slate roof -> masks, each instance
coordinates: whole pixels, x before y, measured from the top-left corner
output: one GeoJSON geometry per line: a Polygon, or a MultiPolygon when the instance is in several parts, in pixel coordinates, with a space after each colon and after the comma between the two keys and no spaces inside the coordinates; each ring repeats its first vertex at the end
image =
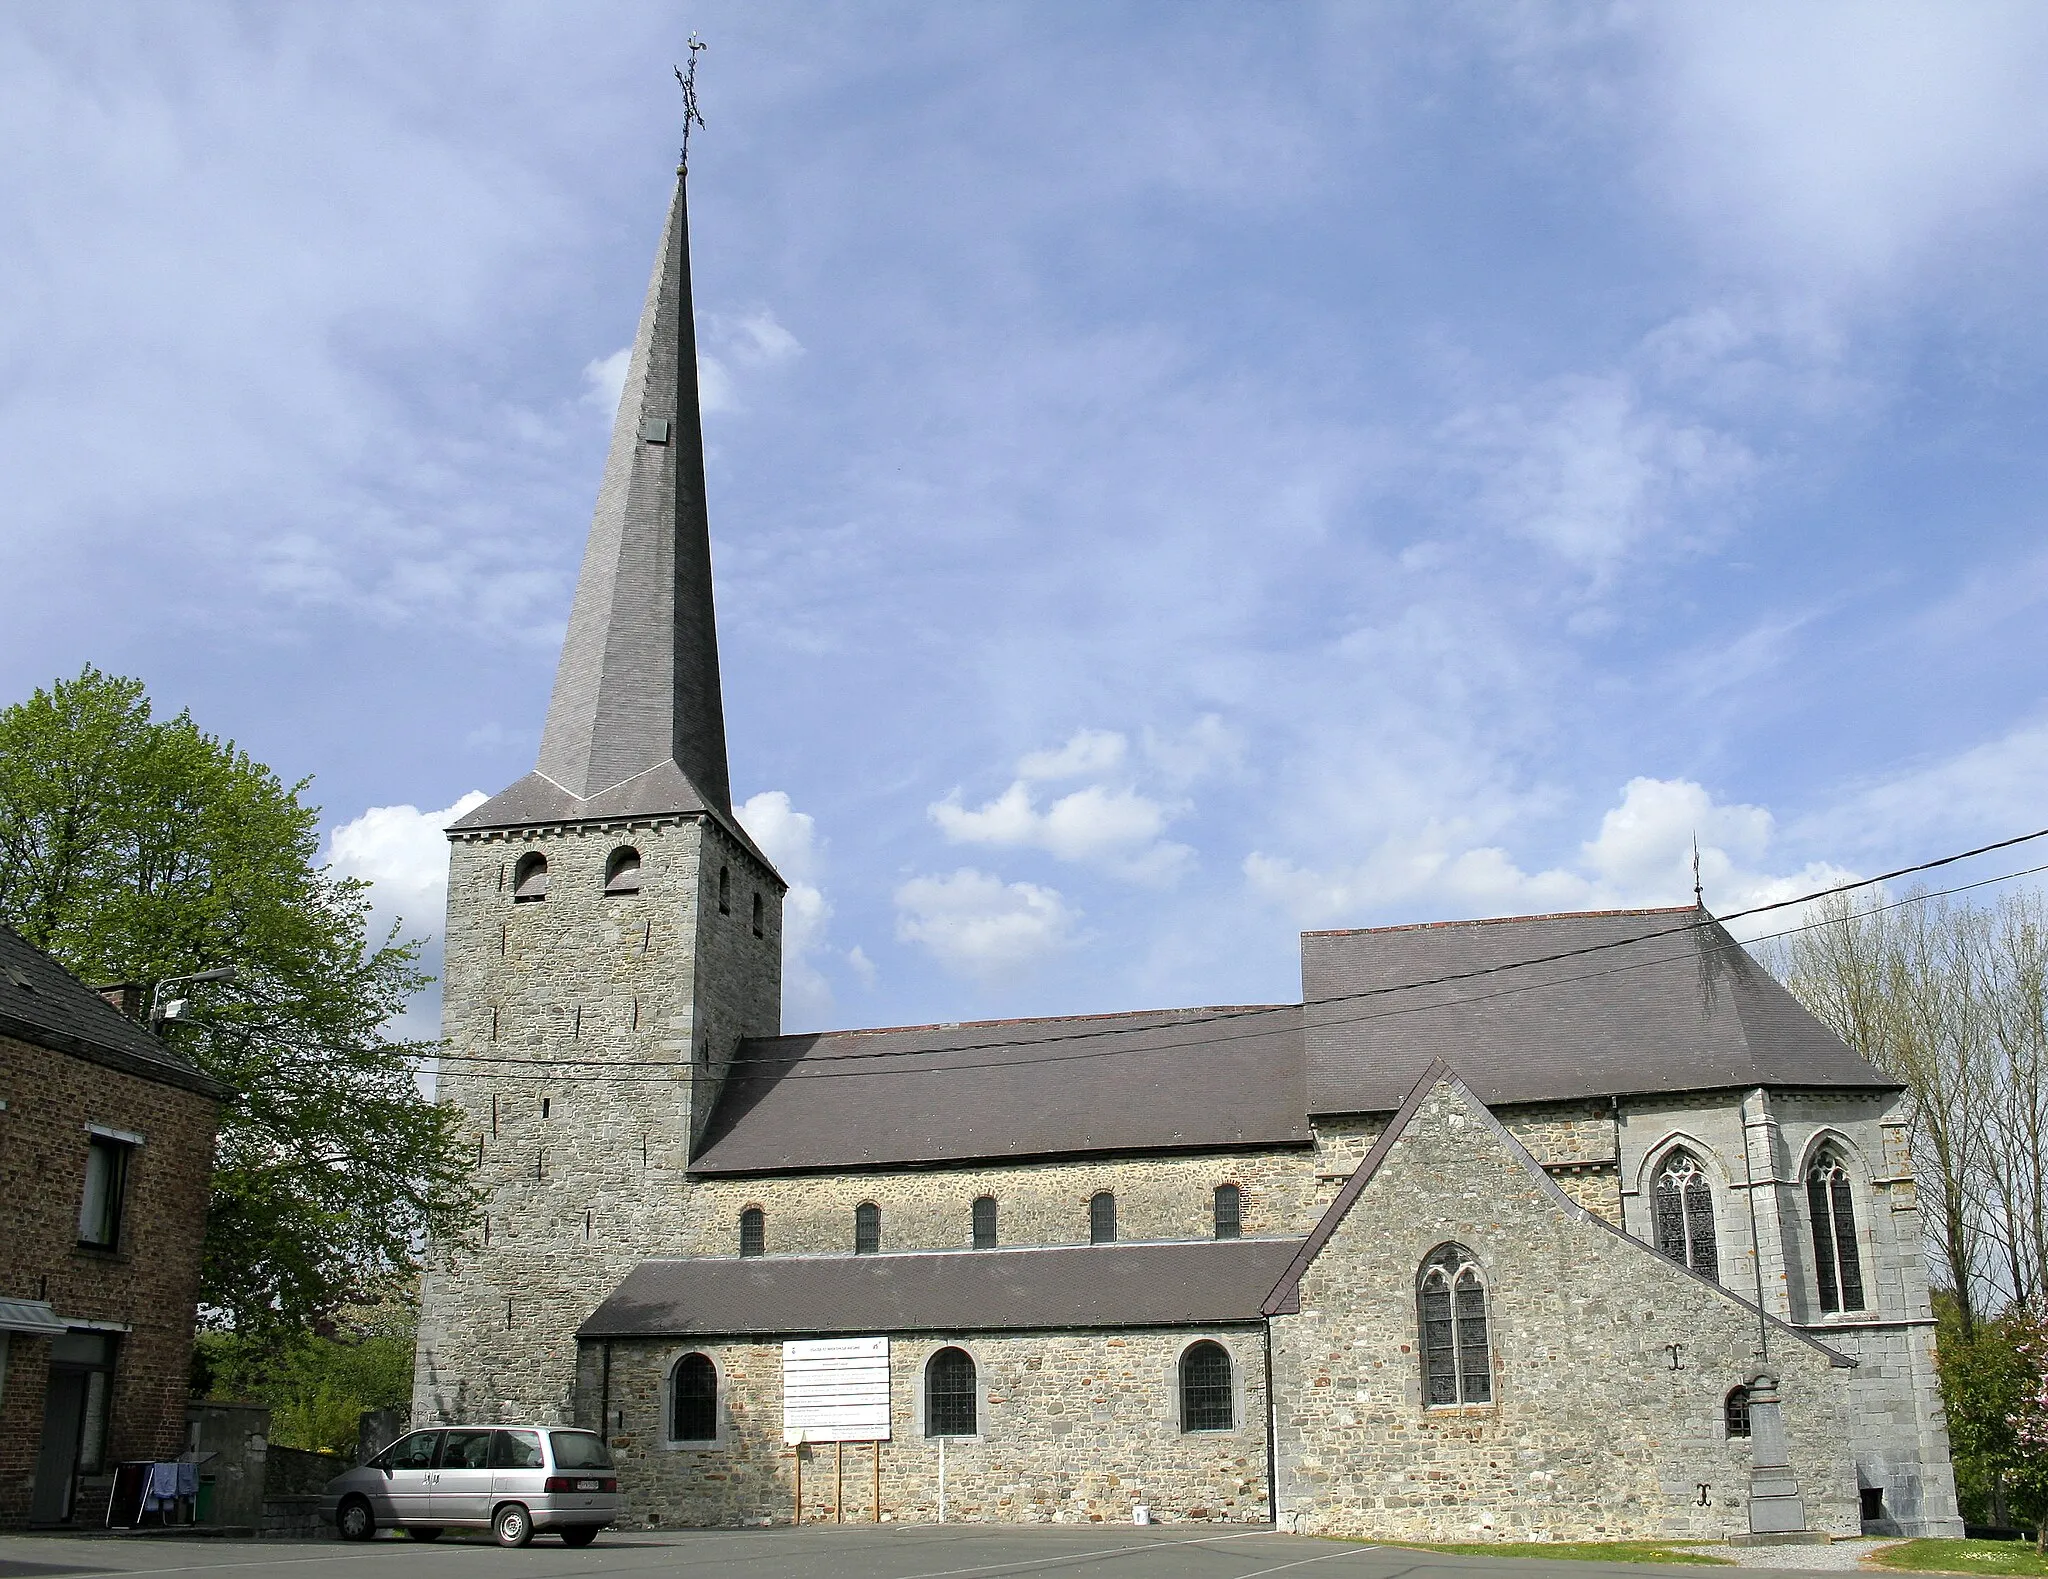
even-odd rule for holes
{"type": "Polygon", "coordinates": [[[1841,1042],[1745,953],[1719,923],[1687,907],[1543,916],[1308,934],[1302,939],[1308,1103],[1316,1114],[1397,1110],[1433,1059],[1452,1066],[1488,1106],[1583,1097],[1760,1086],[1894,1090],[1899,1086],[1841,1042]],[[1380,989],[1576,952],[1577,956],[1390,994],[1380,989]]]}
{"type": "Polygon", "coordinates": [[[815,1034],[744,1042],[691,1169],[696,1174],[733,1174],[1139,1150],[1209,1149],[1309,1142],[1298,1006],[1186,1010],[815,1034]]]}
{"type": "Polygon", "coordinates": [[[849,1256],[667,1259],[642,1262],[579,1329],[578,1337],[743,1336],[1121,1328],[1249,1323],[1260,1319],[1261,1305],[1301,1248],[1301,1239],[1242,1240],[849,1256]]]}
{"type": "Polygon", "coordinates": [[[531,773],[448,826],[449,834],[540,825],[612,821],[632,818],[701,815],[711,817],[761,862],[774,882],[783,883],[772,863],[728,810],[708,803],[673,760],[662,762],[626,782],[583,800],[539,772],[531,773]]]}
{"type": "Polygon", "coordinates": [[[0,1034],[92,1060],[131,1073],[218,1097],[222,1088],[187,1059],[140,1024],[130,1020],[10,928],[0,924],[0,1034]]]}

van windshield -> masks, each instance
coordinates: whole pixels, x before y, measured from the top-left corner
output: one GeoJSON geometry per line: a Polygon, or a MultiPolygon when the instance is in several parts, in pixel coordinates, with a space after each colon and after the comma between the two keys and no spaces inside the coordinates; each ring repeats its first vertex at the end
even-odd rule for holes
{"type": "Polygon", "coordinates": [[[605,1444],[594,1434],[583,1432],[555,1431],[550,1434],[556,1468],[561,1471],[584,1469],[610,1469],[614,1465],[605,1444]]]}

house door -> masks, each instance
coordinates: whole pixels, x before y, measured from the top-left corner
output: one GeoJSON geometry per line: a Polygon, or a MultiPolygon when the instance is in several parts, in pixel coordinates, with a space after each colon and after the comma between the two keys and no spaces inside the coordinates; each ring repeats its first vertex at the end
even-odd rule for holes
{"type": "Polygon", "coordinates": [[[70,1519],[80,1448],[84,1428],[89,1374],[73,1370],[53,1369],[49,1372],[43,1428],[32,1494],[30,1517],[34,1523],[59,1523],[70,1519]]]}

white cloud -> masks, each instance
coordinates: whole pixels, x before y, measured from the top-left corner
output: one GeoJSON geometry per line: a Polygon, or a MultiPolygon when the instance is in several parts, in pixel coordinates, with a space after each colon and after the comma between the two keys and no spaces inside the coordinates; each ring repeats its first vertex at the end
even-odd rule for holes
{"type": "Polygon", "coordinates": [[[719,333],[734,359],[749,365],[770,366],[790,360],[802,354],[803,348],[794,335],[784,327],[768,309],[761,308],[734,320],[714,319],[713,331],[719,333]]]}
{"type": "MultiPolygon", "coordinates": [[[[1431,827],[1390,839],[1363,861],[1320,871],[1256,851],[1244,861],[1245,875],[1254,891],[1286,908],[1304,925],[1342,924],[1394,905],[1457,917],[1684,904],[1691,899],[1693,846],[1697,838],[1701,879],[1709,909],[1725,914],[1851,881],[1855,874],[1830,863],[1810,862],[1791,872],[1769,870],[1776,821],[1764,807],[1717,803],[1705,788],[1689,780],[1632,779],[1571,864],[1527,873],[1499,846],[1460,847],[1448,828],[1431,827]]],[[[1775,929],[1790,923],[1783,918],[1758,921],[1756,928],[1775,929]]]]}
{"type": "Polygon", "coordinates": [[[438,937],[444,925],[448,863],[447,825],[489,799],[482,791],[471,791],[446,808],[427,812],[410,805],[371,808],[330,833],[326,860],[338,875],[367,880],[376,936],[393,920],[401,920],[408,935],[438,937]]]}
{"type": "Polygon", "coordinates": [[[582,372],[587,387],[583,399],[609,415],[616,412],[621,400],[630,364],[631,350],[629,346],[621,348],[608,356],[589,362],[582,372]]]}
{"type": "Polygon", "coordinates": [[[1015,977],[1072,943],[1078,914],[1056,890],[1025,882],[1004,883],[999,877],[963,867],[948,876],[919,876],[904,883],[895,891],[898,939],[923,945],[946,969],[987,983],[1015,977]]]}
{"type": "Polygon", "coordinates": [[[760,791],[734,810],[737,818],[790,885],[783,904],[783,994],[785,1023],[822,1025],[835,1003],[831,985],[816,961],[823,951],[833,908],[818,883],[822,843],[811,815],[796,811],[786,791],[760,791]]]}
{"type": "Polygon", "coordinates": [[[1149,883],[1171,882],[1190,867],[1195,853],[1188,847],[1162,838],[1168,823],[1189,808],[1152,799],[1127,784],[1092,783],[1059,797],[1040,809],[1033,786],[1041,782],[1111,774],[1127,759],[1128,743],[1120,733],[1083,729],[1060,748],[1028,754],[1018,762],[1018,777],[1005,791],[976,809],[963,806],[958,789],[927,811],[950,843],[1043,849],[1062,861],[1091,865],[1120,878],[1149,883]]]}

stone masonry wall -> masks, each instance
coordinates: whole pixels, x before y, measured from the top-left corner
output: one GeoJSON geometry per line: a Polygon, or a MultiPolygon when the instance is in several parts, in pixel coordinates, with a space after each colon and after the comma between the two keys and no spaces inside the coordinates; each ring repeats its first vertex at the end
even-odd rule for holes
{"type": "MultiPolygon", "coordinates": [[[[1129,1523],[1133,1503],[1146,1503],[1158,1521],[1264,1522],[1268,1517],[1262,1338],[1258,1328],[897,1337],[891,1343],[892,1439],[881,1446],[881,1514],[891,1521],[934,1522],[939,1518],[940,1443],[923,1435],[922,1380],[926,1364],[940,1348],[958,1345],[976,1360],[978,1436],[945,1441],[946,1519],[956,1522],[1129,1523]],[[1237,1394],[1233,1429],[1184,1434],[1178,1420],[1177,1362],[1183,1349],[1205,1337],[1222,1343],[1231,1354],[1237,1394]]],[[[613,1343],[610,1376],[612,1441],[628,1500],[627,1523],[709,1526],[791,1521],[795,1512],[795,1454],[783,1441],[780,1343],[613,1343]],[[666,1442],[666,1393],[674,1364],[691,1351],[707,1354],[719,1370],[719,1440],[704,1447],[666,1442]]],[[[803,1448],[805,1521],[833,1519],[837,1451],[831,1443],[803,1448]]],[[[844,1450],[844,1518],[874,1519],[874,1448],[848,1443],[844,1450]]]]}
{"type": "MultiPolygon", "coordinates": [[[[1722,1291],[1586,1217],[1514,1153],[1502,1133],[1463,1088],[1448,1080],[1432,1092],[1303,1280],[1300,1314],[1274,1320],[1281,1524],[1307,1532],[1428,1540],[1652,1536],[1714,1538],[1746,1530],[1747,1442],[1724,1437],[1722,1399],[1759,1368],[1757,1316],[1722,1291]],[[1423,1407],[1415,1281],[1425,1256],[1446,1240],[1473,1250],[1487,1277],[1494,1401],[1466,1408],[1423,1407]]],[[[1769,1345],[1811,1528],[1852,1535],[1859,1528],[1854,1465],[1844,1441],[1843,1377],[1818,1350],[1779,1330],[1769,1345]]]]}
{"type": "MultiPolygon", "coordinates": [[[[211,1097],[0,1035],[0,1261],[0,1295],[49,1301],[61,1318],[118,1325],[107,1460],[173,1457],[182,1443],[217,1111],[211,1097]],[[78,1224],[90,1122],[144,1137],[130,1156],[119,1245],[110,1252],[78,1245],[78,1224]]],[[[15,1333],[6,1343],[0,1389],[0,1528],[26,1523],[41,1431],[51,1341],[15,1333]]]]}

